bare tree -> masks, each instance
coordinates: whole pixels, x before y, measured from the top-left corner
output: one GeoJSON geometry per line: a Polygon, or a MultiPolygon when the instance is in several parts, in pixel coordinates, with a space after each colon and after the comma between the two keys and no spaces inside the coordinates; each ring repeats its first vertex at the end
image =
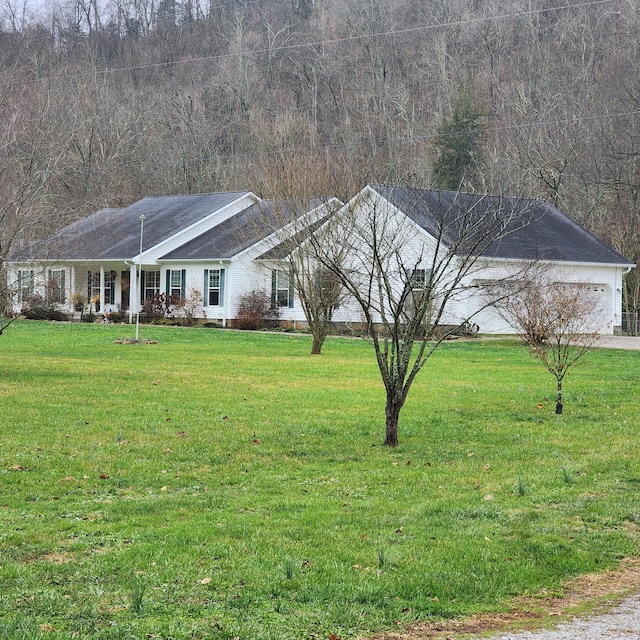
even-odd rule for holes
{"type": "Polygon", "coordinates": [[[13,323],[19,316],[10,311],[12,299],[16,292],[16,283],[10,283],[6,270],[0,270],[0,336],[7,329],[9,325],[13,323]]]}
{"type": "MultiPolygon", "coordinates": [[[[287,265],[288,285],[293,291],[302,308],[308,326],[313,338],[311,354],[316,355],[320,354],[323,345],[332,328],[332,321],[334,310],[340,303],[342,296],[342,285],[333,272],[325,268],[316,258],[313,251],[313,243],[309,241],[309,237],[314,235],[319,226],[339,208],[341,202],[334,198],[305,198],[263,201],[260,207],[260,215],[254,221],[254,225],[269,229],[271,233],[267,241],[272,247],[261,257],[270,261],[280,261],[287,265]]],[[[341,262],[342,258],[334,252],[334,261],[341,262]]],[[[341,252],[339,246],[336,251],[341,252]]]]}
{"type": "MultiPolygon", "coordinates": [[[[255,221],[259,226],[271,230],[271,249],[268,255],[274,258],[287,261],[290,283],[301,306],[313,338],[311,354],[320,355],[324,343],[332,328],[334,311],[343,301],[343,288],[340,279],[317,258],[315,246],[318,241],[314,239],[325,221],[333,215],[342,203],[335,195],[345,189],[353,189],[354,173],[335,158],[329,159],[319,154],[308,153],[304,154],[289,154],[277,167],[272,163],[259,169],[259,176],[264,190],[273,197],[262,206],[262,215],[255,221]]],[[[324,249],[331,254],[332,264],[343,264],[346,257],[346,247],[338,244],[324,249]]]]}
{"type": "Polygon", "coordinates": [[[39,230],[47,229],[57,215],[46,206],[50,195],[50,184],[58,168],[63,146],[57,139],[50,120],[51,111],[50,96],[46,93],[37,93],[25,88],[21,94],[0,98],[0,116],[4,117],[0,137],[0,267],[4,262],[14,245],[39,230]],[[18,98],[22,98],[24,102],[20,103],[18,98]]]}
{"type": "MultiPolygon", "coordinates": [[[[323,345],[332,328],[334,311],[339,305],[343,297],[342,284],[333,271],[325,268],[316,259],[313,252],[308,249],[314,244],[302,243],[289,254],[289,260],[291,267],[290,276],[313,337],[311,355],[319,355],[323,345]]],[[[332,259],[337,263],[343,263],[345,257],[343,247],[336,247],[332,259]]],[[[326,214],[331,214],[336,207],[334,202],[326,214]]]]}
{"type": "Polygon", "coordinates": [[[31,20],[31,10],[29,6],[28,0],[3,0],[0,3],[0,25],[5,29],[14,33],[20,32],[25,30],[31,20]]]}
{"type": "Polygon", "coordinates": [[[530,351],[556,379],[556,414],[563,414],[563,382],[568,370],[598,343],[603,325],[603,313],[593,286],[585,283],[557,283],[550,273],[540,273],[516,291],[502,298],[496,306],[498,310],[513,326],[529,347],[530,351]]]}
{"type": "Polygon", "coordinates": [[[468,304],[474,288],[473,275],[491,254],[491,249],[507,236],[528,224],[530,213],[526,204],[519,200],[465,194],[384,187],[368,187],[352,200],[316,234],[311,237],[316,259],[337,278],[365,319],[367,338],[372,343],[386,392],[386,446],[396,446],[398,442],[398,420],[412,384],[438,346],[451,334],[470,324],[475,315],[496,300],[488,299],[478,305],[468,304]],[[340,262],[335,259],[336,246],[342,248],[347,259],[340,262]]]}

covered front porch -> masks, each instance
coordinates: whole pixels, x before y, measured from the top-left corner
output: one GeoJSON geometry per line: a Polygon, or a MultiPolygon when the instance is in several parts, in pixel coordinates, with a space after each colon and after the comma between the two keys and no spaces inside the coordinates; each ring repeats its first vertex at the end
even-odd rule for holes
{"type": "Polygon", "coordinates": [[[126,262],[92,263],[71,265],[70,269],[68,306],[74,306],[73,299],[86,297],[86,305],[83,311],[103,315],[111,313],[123,313],[127,321],[132,321],[137,313],[142,310],[143,300],[160,292],[160,268],[146,269],[143,264],[141,269],[138,265],[126,262]],[[72,296],[75,292],[80,296],[72,296]]]}
{"type": "Polygon", "coordinates": [[[83,261],[57,262],[39,263],[33,262],[16,264],[7,271],[8,290],[11,292],[13,312],[20,313],[31,308],[49,308],[68,313],[89,313],[102,315],[113,312],[131,313],[137,311],[131,309],[131,301],[136,299],[136,267],[124,262],[92,263],[83,261]]]}

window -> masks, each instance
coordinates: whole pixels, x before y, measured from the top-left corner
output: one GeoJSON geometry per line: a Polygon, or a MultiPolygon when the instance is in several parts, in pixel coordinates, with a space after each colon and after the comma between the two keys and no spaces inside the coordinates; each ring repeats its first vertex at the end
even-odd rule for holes
{"type": "Polygon", "coordinates": [[[100,271],[93,271],[89,270],[88,273],[87,298],[89,300],[97,298],[99,299],[100,295],[100,271]]]}
{"type": "MultiPolygon", "coordinates": [[[[101,292],[101,272],[97,270],[90,270],[88,273],[88,281],[87,292],[89,301],[93,300],[99,300],[101,292]]],[[[105,305],[110,304],[114,304],[115,298],[115,291],[116,271],[104,271],[104,301],[105,305]]],[[[95,310],[100,312],[99,302],[95,302],[95,310]]]]}
{"type": "Polygon", "coordinates": [[[293,307],[293,291],[290,279],[287,272],[280,270],[272,270],[272,291],[271,302],[273,307],[293,307]]]}
{"type": "Polygon", "coordinates": [[[106,271],[104,275],[105,277],[105,304],[115,304],[115,293],[116,271],[106,271]]]}
{"type": "Polygon", "coordinates": [[[66,274],[64,269],[48,269],[48,275],[46,291],[46,301],[50,304],[64,304],[66,300],[65,279],[66,274]]]}
{"type": "Polygon", "coordinates": [[[423,314],[428,311],[431,301],[431,292],[430,283],[432,271],[430,269],[418,268],[406,271],[407,277],[407,281],[405,286],[409,287],[406,291],[406,300],[404,308],[404,312],[413,318],[416,313],[423,314]]]}
{"type": "Polygon", "coordinates": [[[142,301],[149,299],[156,295],[160,292],[160,271],[142,271],[142,301]]]}
{"type": "Polygon", "coordinates": [[[413,269],[410,273],[409,279],[412,289],[425,289],[427,286],[431,277],[431,270],[425,269],[413,269]]]}
{"type": "Polygon", "coordinates": [[[204,297],[206,306],[220,306],[224,305],[224,291],[225,269],[213,269],[204,271],[205,294],[204,297]]]}
{"type": "Polygon", "coordinates": [[[34,295],[34,270],[18,270],[17,275],[18,302],[22,303],[27,301],[30,297],[34,295]]]}
{"type": "Polygon", "coordinates": [[[168,299],[178,300],[185,297],[186,270],[166,270],[166,288],[165,292],[168,299]]]}
{"type": "Polygon", "coordinates": [[[170,296],[177,298],[181,297],[182,291],[182,274],[180,270],[172,270],[170,278],[170,296]]]}

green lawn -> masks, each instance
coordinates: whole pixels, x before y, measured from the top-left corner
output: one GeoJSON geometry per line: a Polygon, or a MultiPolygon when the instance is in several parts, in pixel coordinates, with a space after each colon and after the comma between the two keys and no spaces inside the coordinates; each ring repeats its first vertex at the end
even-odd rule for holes
{"type": "Polygon", "coordinates": [[[444,343],[415,383],[401,417],[399,448],[384,448],[384,394],[370,346],[358,339],[328,339],[322,356],[310,356],[311,337],[168,327],[141,327],[141,337],[158,339],[158,344],[115,344],[116,339],[133,333],[131,327],[16,322],[0,338],[0,638],[158,638],[273,639],[350,638],[415,620],[503,610],[513,596],[559,590],[563,582],[578,574],[615,567],[622,557],[638,555],[640,515],[640,462],[638,452],[640,353],[599,349],[571,370],[566,380],[565,415],[554,415],[554,379],[513,340],[444,343]]]}

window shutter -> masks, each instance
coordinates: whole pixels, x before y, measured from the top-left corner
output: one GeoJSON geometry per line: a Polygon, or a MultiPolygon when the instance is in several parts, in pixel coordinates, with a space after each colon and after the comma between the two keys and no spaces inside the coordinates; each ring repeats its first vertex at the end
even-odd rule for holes
{"type": "Polygon", "coordinates": [[[288,294],[288,307],[293,309],[294,303],[294,295],[293,278],[293,274],[291,269],[288,274],[288,285],[289,289],[288,294]]]}
{"type": "Polygon", "coordinates": [[[166,275],[166,294],[167,300],[169,299],[171,291],[170,287],[171,285],[171,270],[167,268],[166,275]]]}
{"type": "Polygon", "coordinates": [[[140,291],[139,295],[141,304],[142,303],[144,303],[145,295],[145,272],[144,270],[140,270],[140,278],[139,282],[140,286],[140,291]]]}
{"type": "Polygon", "coordinates": [[[186,269],[182,269],[181,272],[181,297],[184,298],[186,294],[186,269]]]}
{"type": "Polygon", "coordinates": [[[204,300],[203,305],[204,307],[208,306],[209,302],[209,269],[204,269],[203,290],[203,298],[204,300]]]}
{"type": "Polygon", "coordinates": [[[219,306],[224,306],[225,281],[225,269],[221,267],[220,272],[220,277],[219,286],[220,290],[219,295],[219,306]]]}
{"type": "Polygon", "coordinates": [[[272,282],[271,301],[273,307],[277,306],[277,272],[276,270],[272,270],[272,282]]]}

